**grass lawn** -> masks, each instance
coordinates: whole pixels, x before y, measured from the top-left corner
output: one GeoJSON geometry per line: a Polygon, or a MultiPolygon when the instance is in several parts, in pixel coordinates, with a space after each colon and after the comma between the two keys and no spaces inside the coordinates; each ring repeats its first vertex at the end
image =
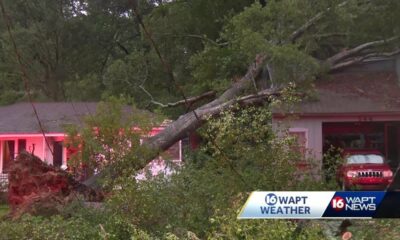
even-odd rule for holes
{"type": "Polygon", "coordinates": [[[6,214],[7,214],[9,209],[8,206],[9,205],[4,204],[0,204],[0,218],[6,214]]]}

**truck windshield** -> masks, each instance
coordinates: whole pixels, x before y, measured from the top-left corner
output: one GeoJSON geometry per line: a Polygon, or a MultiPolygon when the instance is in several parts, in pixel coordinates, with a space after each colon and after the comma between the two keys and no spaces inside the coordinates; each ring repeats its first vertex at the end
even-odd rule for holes
{"type": "Polygon", "coordinates": [[[365,155],[352,155],[348,157],[347,158],[347,163],[350,164],[365,164],[369,163],[376,164],[380,164],[384,163],[383,157],[379,155],[375,154],[369,154],[365,155]]]}

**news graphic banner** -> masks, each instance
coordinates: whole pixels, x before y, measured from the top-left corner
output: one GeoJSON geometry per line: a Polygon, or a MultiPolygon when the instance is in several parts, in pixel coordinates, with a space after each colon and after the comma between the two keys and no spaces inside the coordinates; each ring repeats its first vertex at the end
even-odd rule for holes
{"type": "Polygon", "coordinates": [[[281,191],[273,192],[264,192],[259,191],[252,192],[239,214],[237,219],[274,219],[278,218],[285,219],[312,219],[335,218],[400,218],[400,192],[368,191],[344,191],[340,192],[328,191],[315,191],[305,192],[295,191],[285,192],[281,191]]]}

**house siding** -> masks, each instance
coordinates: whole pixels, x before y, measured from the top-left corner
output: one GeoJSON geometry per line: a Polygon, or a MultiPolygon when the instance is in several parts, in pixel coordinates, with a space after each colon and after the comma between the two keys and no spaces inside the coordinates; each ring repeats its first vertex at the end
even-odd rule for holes
{"type": "Polygon", "coordinates": [[[273,121],[273,126],[276,131],[281,131],[287,129],[290,131],[290,129],[307,129],[307,147],[309,151],[308,157],[316,160],[320,167],[322,167],[323,149],[323,141],[322,124],[330,122],[361,122],[365,121],[372,122],[396,122],[400,121],[400,115],[390,115],[375,113],[367,113],[365,114],[348,115],[344,114],[336,114],[329,116],[310,116],[302,116],[295,119],[287,119],[279,117],[275,117],[273,121]]]}
{"type": "Polygon", "coordinates": [[[315,159],[317,165],[321,166],[321,161],[319,161],[322,157],[322,121],[318,119],[303,119],[293,120],[289,121],[280,119],[282,120],[274,120],[273,123],[274,129],[279,132],[280,131],[284,131],[286,128],[289,132],[293,129],[303,129],[307,131],[306,147],[308,151],[307,152],[307,158],[315,159]]]}

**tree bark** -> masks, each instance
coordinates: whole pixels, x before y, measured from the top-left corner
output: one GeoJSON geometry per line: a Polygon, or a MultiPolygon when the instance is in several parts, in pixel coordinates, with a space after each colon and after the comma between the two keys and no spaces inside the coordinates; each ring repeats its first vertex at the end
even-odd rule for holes
{"type": "MultiPolygon", "coordinates": [[[[325,62],[329,64],[329,66],[330,66],[336,70],[338,67],[334,65],[341,65],[350,61],[346,61],[348,58],[353,57],[361,59],[365,59],[367,58],[376,56],[379,52],[374,51],[372,56],[370,53],[364,54],[362,54],[362,51],[375,47],[389,43],[398,39],[398,37],[396,36],[391,38],[375,41],[370,42],[359,45],[353,48],[344,50],[328,58],[325,62]]],[[[351,65],[351,62],[350,64],[347,65],[351,65]]],[[[384,55],[384,53],[381,54],[384,55]]]]}

